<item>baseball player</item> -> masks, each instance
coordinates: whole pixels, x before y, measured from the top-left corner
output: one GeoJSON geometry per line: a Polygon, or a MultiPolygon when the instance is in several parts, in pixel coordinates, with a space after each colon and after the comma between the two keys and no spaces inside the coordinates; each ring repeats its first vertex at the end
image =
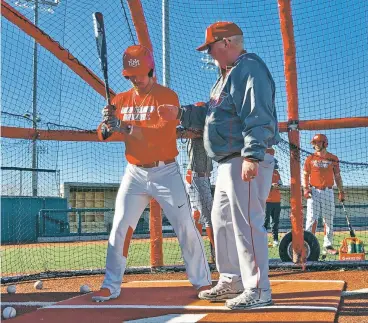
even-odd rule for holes
{"type": "MultiPolygon", "coordinates": [[[[213,201],[211,190],[210,176],[213,169],[212,161],[206,154],[203,142],[203,127],[200,129],[189,129],[200,135],[189,139],[188,138],[187,147],[187,151],[189,160],[186,177],[186,183],[187,191],[189,196],[195,222],[200,233],[202,233],[202,226],[205,226],[207,235],[210,241],[211,251],[211,262],[214,262],[215,257],[214,246],[214,240],[211,219],[211,213],[213,201]]],[[[205,102],[197,102],[195,106],[205,106],[205,102]]]]}
{"type": "Polygon", "coordinates": [[[266,201],[266,214],[264,226],[267,230],[272,217],[272,226],[273,246],[276,247],[279,245],[278,235],[279,227],[279,222],[281,210],[281,195],[279,187],[283,185],[280,175],[278,171],[278,164],[275,158],[274,172],[273,170],[271,190],[268,197],[266,201]]]}
{"type": "Polygon", "coordinates": [[[127,48],[123,57],[123,76],[131,81],[133,87],[129,90],[115,96],[111,106],[107,106],[103,109],[104,121],[98,128],[99,138],[103,140],[118,138],[125,142],[125,153],[128,163],[117,194],[113,224],[108,243],[105,277],[100,291],[92,296],[93,301],[105,301],[119,296],[127,259],[129,246],[134,230],[142,213],[152,198],[156,199],[163,209],[178,237],[186,267],[188,278],[195,288],[200,290],[211,285],[211,277],[209,267],[205,255],[203,242],[194,224],[184,184],[175,158],[178,153],[176,145],[176,131],[177,121],[166,122],[162,127],[148,127],[158,123],[157,106],[168,104],[179,106],[178,98],[175,92],[156,83],[153,77],[154,63],[151,52],[143,46],[135,45],[127,48]]]}
{"type": "Polygon", "coordinates": [[[339,189],[338,198],[342,203],[345,199],[345,194],[343,190],[343,185],[339,165],[339,159],[331,153],[327,152],[328,140],[324,134],[316,134],[313,138],[311,142],[315,151],[315,153],[307,157],[304,167],[304,196],[307,200],[306,230],[315,234],[317,226],[318,216],[322,216],[324,224],[324,241],[323,246],[326,253],[335,255],[339,252],[333,246],[333,220],[335,212],[335,207],[333,189],[334,181],[339,189]]]}
{"type": "Polygon", "coordinates": [[[248,309],[272,304],[271,290],[268,275],[268,250],[267,233],[264,226],[266,200],[270,190],[274,165],[274,157],[266,150],[279,141],[275,103],[275,83],[265,63],[255,54],[246,52],[243,47],[243,32],[237,25],[231,22],[218,22],[209,26],[206,31],[205,43],[196,49],[200,51],[207,50],[221,70],[221,74],[211,91],[210,99],[205,108],[192,105],[184,106],[180,109],[172,107],[163,107],[159,109],[159,115],[166,120],[180,118],[183,127],[190,128],[204,123],[204,145],[208,156],[219,163],[211,218],[214,232],[216,263],[220,276],[217,286],[199,293],[199,298],[214,301],[227,299],[226,306],[231,309],[248,309]]]}

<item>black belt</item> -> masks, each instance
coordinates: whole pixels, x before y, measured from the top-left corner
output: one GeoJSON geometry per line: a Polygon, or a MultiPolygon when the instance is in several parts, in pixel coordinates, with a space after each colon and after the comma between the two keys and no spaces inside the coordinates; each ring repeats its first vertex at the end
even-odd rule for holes
{"type": "Polygon", "coordinates": [[[234,153],[229,155],[222,158],[217,162],[219,163],[223,163],[233,158],[237,157],[241,157],[241,153],[240,152],[236,152],[234,153]]]}
{"type": "Polygon", "coordinates": [[[193,172],[192,175],[193,173],[193,177],[209,177],[211,176],[211,172],[193,172]]]}

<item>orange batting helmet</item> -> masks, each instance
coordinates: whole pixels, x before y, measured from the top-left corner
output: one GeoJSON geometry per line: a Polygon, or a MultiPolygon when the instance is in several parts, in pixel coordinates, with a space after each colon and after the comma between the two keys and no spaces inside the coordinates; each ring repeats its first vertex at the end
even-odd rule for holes
{"type": "Polygon", "coordinates": [[[150,71],[154,69],[154,62],[153,57],[151,51],[147,48],[141,45],[132,45],[134,46],[129,46],[126,50],[123,55],[123,70],[122,72],[123,76],[128,77],[138,75],[146,75],[150,73],[150,71]]]}
{"type": "Polygon", "coordinates": [[[324,143],[324,148],[327,148],[328,144],[328,140],[326,135],[322,134],[317,134],[312,138],[311,143],[312,144],[313,144],[318,141],[324,143]]]}

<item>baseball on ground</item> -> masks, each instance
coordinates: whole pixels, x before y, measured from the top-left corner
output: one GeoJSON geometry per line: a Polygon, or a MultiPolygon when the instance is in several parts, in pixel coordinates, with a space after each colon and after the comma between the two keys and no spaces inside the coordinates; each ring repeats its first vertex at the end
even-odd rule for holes
{"type": "Polygon", "coordinates": [[[11,307],[6,307],[3,311],[3,318],[5,319],[14,318],[16,316],[16,312],[15,308],[11,307]]]}
{"type": "Polygon", "coordinates": [[[43,282],[39,280],[35,282],[34,287],[36,289],[41,290],[43,287],[43,282]]]}
{"type": "Polygon", "coordinates": [[[10,285],[8,286],[7,287],[7,293],[10,294],[15,294],[16,292],[16,285],[10,285]]]}
{"type": "Polygon", "coordinates": [[[80,288],[80,292],[83,293],[89,293],[91,290],[89,286],[87,285],[81,285],[80,288]]]}

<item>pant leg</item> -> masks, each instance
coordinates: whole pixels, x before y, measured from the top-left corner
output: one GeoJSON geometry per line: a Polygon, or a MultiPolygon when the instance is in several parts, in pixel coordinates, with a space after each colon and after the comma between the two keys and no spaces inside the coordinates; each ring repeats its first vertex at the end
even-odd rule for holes
{"type": "Polygon", "coordinates": [[[265,220],[264,225],[265,229],[268,230],[269,225],[271,216],[272,209],[272,205],[268,202],[266,202],[265,220]]]}
{"type": "Polygon", "coordinates": [[[115,213],[112,227],[108,243],[106,263],[106,271],[102,287],[109,288],[112,293],[120,291],[121,285],[126,267],[127,257],[127,253],[131,237],[141,215],[149,202],[150,198],[146,192],[146,182],[143,175],[134,170],[135,166],[128,165],[122,180],[117,196],[115,206],[115,213]]]}
{"type": "Polygon", "coordinates": [[[272,219],[272,229],[273,239],[274,241],[278,241],[279,222],[281,210],[281,203],[272,203],[272,215],[271,213],[272,219]]]}
{"type": "Polygon", "coordinates": [[[149,190],[153,198],[157,200],[174,229],[179,241],[183,256],[189,281],[197,288],[209,285],[212,283],[210,270],[208,264],[202,239],[195,225],[184,183],[180,174],[179,167],[175,162],[171,164],[156,168],[156,172],[151,174],[149,181],[149,190]]]}
{"type": "Polygon", "coordinates": [[[239,260],[236,245],[235,236],[229,201],[223,186],[227,178],[226,165],[224,164],[219,164],[214,196],[213,205],[211,216],[215,245],[216,246],[215,251],[216,266],[221,278],[223,276],[235,280],[240,280],[241,273],[240,272],[239,260]]]}
{"type": "Polygon", "coordinates": [[[229,199],[235,236],[237,250],[242,280],[244,288],[257,288],[266,289],[270,288],[270,284],[268,276],[268,251],[267,232],[264,227],[266,201],[271,187],[274,159],[270,154],[266,154],[264,161],[259,163],[258,175],[254,179],[249,182],[244,182],[241,178],[241,170],[243,158],[233,158],[226,164],[229,175],[225,183],[222,184],[225,188],[229,199]]]}
{"type": "Polygon", "coordinates": [[[305,230],[308,231],[312,232],[312,229],[313,225],[318,219],[319,199],[319,192],[313,186],[312,189],[312,197],[308,199],[307,200],[307,208],[306,223],[305,230]]]}
{"type": "Polygon", "coordinates": [[[200,212],[200,216],[199,223],[207,227],[212,226],[211,219],[211,213],[213,201],[211,190],[211,185],[210,181],[208,177],[198,177],[194,176],[193,179],[192,184],[197,193],[198,203],[197,202],[198,208],[200,212]]]}
{"type": "Polygon", "coordinates": [[[325,247],[332,246],[333,244],[333,221],[335,213],[335,207],[333,190],[331,189],[327,189],[323,191],[322,208],[322,215],[325,226],[326,233],[324,237],[324,241],[323,246],[325,247]]]}

